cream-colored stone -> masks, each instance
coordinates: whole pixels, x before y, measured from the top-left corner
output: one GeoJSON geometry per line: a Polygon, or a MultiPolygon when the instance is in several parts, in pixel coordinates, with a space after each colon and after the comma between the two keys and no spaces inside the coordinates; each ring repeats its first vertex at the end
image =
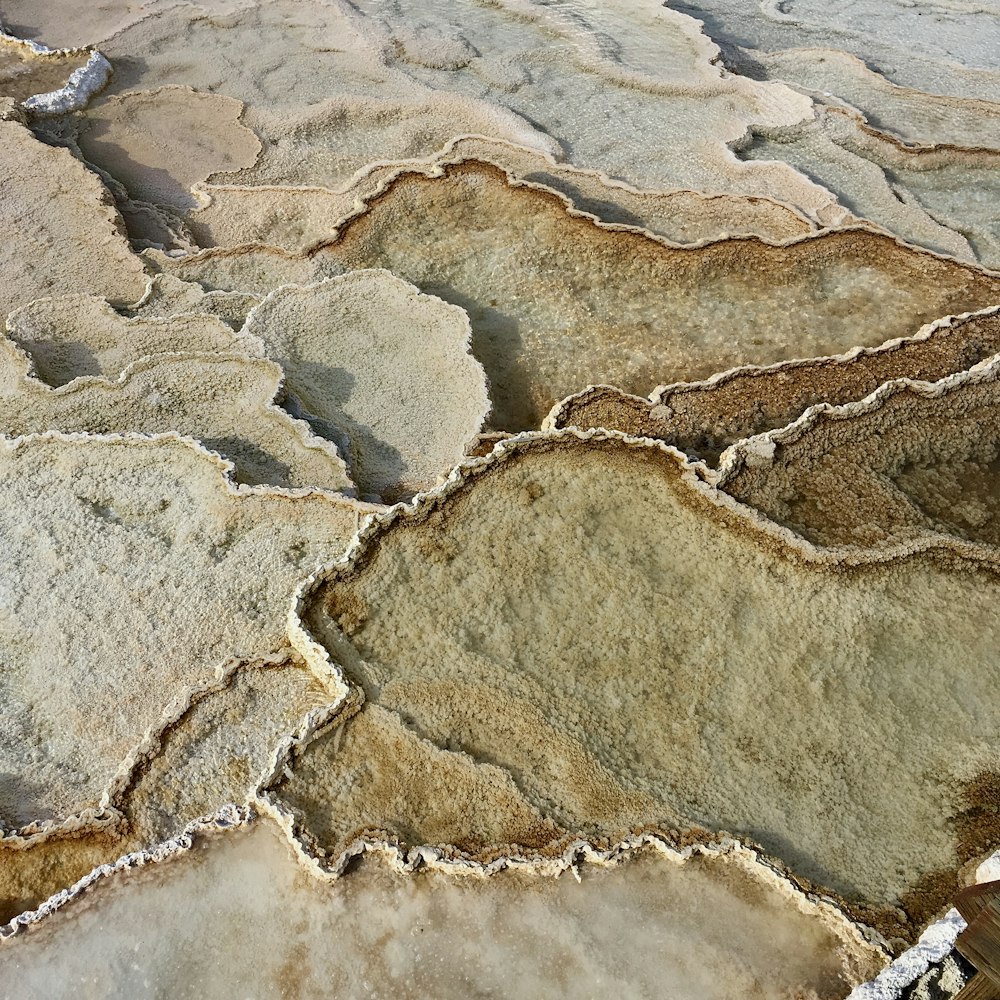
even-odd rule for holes
{"type": "Polygon", "coordinates": [[[95,296],[75,295],[38,299],[7,317],[8,336],[31,357],[31,374],[51,386],[61,386],[81,376],[101,376],[115,378],[131,365],[152,355],[165,353],[242,354],[250,357],[263,355],[263,345],[253,338],[236,331],[219,317],[206,312],[163,316],[128,318],[115,311],[108,302],[95,296]]]}
{"type": "Polygon", "coordinates": [[[310,286],[284,286],[271,294],[249,315],[244,332],[264,342],[266,351],[285,371],[287,390],[299,413],[308,418],[319,433],[337,442],[360,491],[393,501],[427,488],[464,457],[466,446],[480,429],[490,407],[483,369],[469,352],[470,326],[464,311],[423,293],[385,271],[360,271],[310,286]]]}
{"type": "Polygon", "coordinates": [[[131,253],[119,215],[101,181],[64,150],[41,144],[26,127],[13,120],[0,121],[0,175],[4,187],[0,202],[0,230],[4,235],[0,252],[0,317],[40,296],[82,292],[104,296],[119,305],[134,301],[143,293],[146,277],[141,260],[131,253]]]}
{"type": "Polygon", "coordinates": [[[0,753],[3,776],[0,815],[7,830],[37,821],[54,821],[99,805],[120,765],[188,685],[204,684],[224,661],[282,647],[291,592],[310,568],[343,550],[358,525],[362,508],[350,501],[321,495],[294,496],[230,485],[222,461],[174,435],[155,438],[45,435],[0,442],[0,534],[2,538],[0,657],[5,666],[0,696],[6,727],[0,753]]]}
{"type": "Polygon", "coordinates": [[[0,434],[10,437],[54,431],[102,434],[136,432],[147,434],[175,432],[194,439],[233,462],[235,482],[292,487],[312,487],[353,493],[353,484],[335,445],[312,434],[306,423],[294,419],[274,401],[282,395],[283,370],[272,361],[235,354],[160,354],[129,364],[115,380],[86,375],[56,389],[28,375],[31,360],[9,340],[0,340],[0,434]]]}
{"type": "Polygon", "coordinates": [[[559,163],[551,154],[507,141],[470,135],[451,141],[428,159],[370,166],[348,186],[335,189],[341,176],[310,168],[298,157],[267,176],[270,184],[239,185],[216,183],[198,186],[198,194],[209,203],[188,217],[187,223],[201,247],[263,242],[299,252],[331,236],[342,220],[404,171],[422,170],[433,175],[444,165],[470,158],[494,164],[514,178],[540,183],[567,196],[577,208],[606,221],[645,229],[672,242],[685,245],[732,236],[754,235],[774,243],[809,234],[815,226],[803,213],[772,199],[688,191],[640,191],[598,173],[559,163]],[[302,186],[288,186],[292,178],[302,186]]]}
{"type": "Polygon", "coordinates": [[[191,210],[198,202],[191,188],[214,172],[252,165],[262,146],[252,131],[238,122],[244,106],[238,101],[218,94],[200,93],[185,86],[169,86],[150,91],[132,91],[95,102],[81,117],[76,140],[86,160],[113,176],[136,200],[168,206],[180,211],[191,210]]]}

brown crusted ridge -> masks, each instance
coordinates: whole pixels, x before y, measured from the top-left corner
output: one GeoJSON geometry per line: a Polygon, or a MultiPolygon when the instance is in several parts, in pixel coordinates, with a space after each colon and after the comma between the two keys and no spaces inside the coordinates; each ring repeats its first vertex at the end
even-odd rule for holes
{"type": "Polygon", "coordinates": [[[790,361],[766,367],[743,367],[715,375],[706,381],[659,386],[646,398],[632,396],[610,386],[593,386],[558,403],[546,419],[545,427],[610,428],[632,435],[659,439],[715,466],[722,452],[736,441],[788,425],[810,406],[822,403],[840,405],[861,399],[889,380],[904,378],[935,381],[968,368],[1000,352],[1000,306],[978,312],[936,320],[913,336],[892,341],[875,348],[856,348],[840,356],[790,361]]]}
{"type": "Polygon", "coordinates": [[[777,246],[752,237],[726,239],[695,248],[678,248],[646,233],[573,213],[567,200],[550,190],[512,181],[496,166],[471,161],[444,167],[439,178],[404,172],[346,222],[336,238],[300,256],[269,248],[243,247],[205,252],[180,259],[159,258],[159,268],[218,287],[258,291],[291,280],[301,284],[323,271],[384,267],[423,289],[466,308],[473,327],[473,352],[485,368],[493,390],[493,429],[534,429],[555,402],[588,384],[607,382],[629,392],[647,392],[668,373],[679,379],[699,378],[730,367],[829,353],[904,335],[937,316],[984,307],[1000,300],[1000,275],[911,247],[885,234],[861,227],[830,231],[777,246]]]}
{"type": "Polygon", "coordinates": [[[854,548],[852,558],[838,561],[702,483],[675,450],[607,432],[562,432],[501,441],[488,458],[469,460],[440,490],[373,520],[348,556],[303,591],[291,640],[316,670],[335,663],[360,694],[353,707],[302,744],[266,786],[264,795],[325,867],[343,865],[359,830],[376,830],[407,845],[450,845],[479,860],[509,854],[512,842],[531,857],[545,858],[538,834],[547,832],[556,851],[567,836],[614,841],[631,829],[725,829],[759,844],[815,891],[828,892],[898,945],[914,940],[966,860],[967,806],[960,789],[974,774],[997,767],[1000,712],[992,696],[1000,646],[989,625],[999,585],[997,557],[938,536],[919,549],[854,548]],[[967,704],[977,705],[976,730],[970,731],[967,704]],[[964,696],[954,697],[959,670],[964,696]],[[930,875],[939,895],[926,894],[930,875]]]}
{"type": "Polygon", "coordinates": [[[928,537],[952,538],[965,547],[995,553],[1000,542],[1000,407],[1000,357],[996,357],[933,383],[902,379],[887,383],[865,399],[836,407],[824,405],[813,407],[788,426],[739,443],[722,459],[718,487],[821,547],[902,545],[928,537]]]}

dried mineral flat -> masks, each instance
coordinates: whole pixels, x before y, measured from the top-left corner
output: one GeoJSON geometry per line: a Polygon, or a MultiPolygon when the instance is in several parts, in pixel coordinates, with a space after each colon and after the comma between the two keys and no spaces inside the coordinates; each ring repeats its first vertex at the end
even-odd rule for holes
{"type": "Polygon", "coordinates": [[[297,409],[325,437],[338,443],[360,492],[393,501],[426,488],[463,458],[466,447],[479,431],[490,407],[483,368],[469,352],[470,330],[468,318],[461,309],[421,292],[385,271],[360,271],[313,285],[280,287],[251,312],[243,332],[259,339],[285,372],[287,389],[297,409]]]}
{"type": "MultiPolygon", "coordinates": [[[[206,292],[198,283],[186,282],[167,274],[158,274],[153,276],[143,297],[126,311],[130,316],[150,318],[176,316],[182,314],[197,313],[218,316],[236,331],[241,329],[250,310],[259,303],[260,298],[248,293],[216,291],[206,292]]],[[[249,353],[255,353],[244,337],[240,347],[249,353]]]]}
{"type": "Polygon", "coordinates": [[[763,130],[740,153],[747,158],[769,161],[776,157],[791,163],[834,191],[843,203],[856,214],[873,221],[914,242],[964,258],[972,253],[987,266],[1000,264],[1000,242],[997,237],[998,214],[994,204],[1000,184],[1000,152],[989,149],[967,149],[947,147],[909,147],[864,125],[863,120],[854,112],[834,107],[817,109],[816,119],[799,126],[775,131],[763,130]]]}
{"type": "Polygon", "coordinates": [[[1000,150],[1000,105],[995,101],[943,96],[894,84],[853,55],[833,49],[788,49],[772,53],[746,52],[752,75],[781,80],[822,98],[833,98],[862,113],[867,124],[914,146],[945,145],[1000,150]]]}
{"type": "Polygon", "coordinates": [[[360,506],[328,495],[289,496],[263,490],[233,489],[220,460],[180,438],[96,437],[47,435],[0,442],[0,544],[5,554],[0,571],[0,593],[6,594],[0,626],[0,657],[5,665],[0,695],[7,737],[0,745],[0,815],[7,830],[37,821],[56,821],[100,803],[119,767],[187,686],[207,682],[227,659],[265,653],[284,644],[286,614],[296,583],[318,563],[342,551],[358,525],[360,506]]]}
{"type": "Polygon", "coordinates": [[[574,165],[597,169],[647,189],[682,187],[784,198],[803,204],[817,197],[816,186],[782,164],[740,164],[725,145],[742,137],[751,123],[780,126],[808,116],[810,100],[782,85],[757,82],[724,72],[717,64],[718,50],[692,18],[660,6],[637,3],[590,10],[585,18],[551,5],[397,0],[392,3],[321,4],[307,0],[274,0],[228,15],[213,15],[186,4],[164,9],[121,31],[101,47],[118,68],[111,86],[116,92],[179,85],[234,97],[248,105],[245,123],[265,134],[270,145],[292,147],[311,113],[323,116],[322,102],[369,101],[370,110],[357,116],[359,131],[355,138],[348,118],[344,169],[350,171],[368,162],[431,154],[446,139],[487,129],[490,137],[511,138],[543,150],[560,149],[574,165]],[[399,105],[423,104],[421,136],[400,120],[399,105]],[[259,49],[266,38],[266,57],[249,61],[242,53],[259,49]],[[388,128],[372,130],[384,109],[388,128]],[[614,122],[615,141],[608,142],[608,122],[614,122]]]}
{"type": "Polygon", "coordinates": [[[276,827],[262,822],[251,829],[233,831],[159,864],[120,876],[0,950],[0,977],[24,996],[76,988],[86,993],[99,962],[101,997],[191,997],[236,992],[245,997],[336,995],[345,998],[591,995],[592,991],[639,998],[660,997],[666,981],[675,1000],[779,1000],[793,995],[835,999],[879,965],[879,954],[828,908],[809,902],[743,851],[681,860],[648,851],[612,868],[581,867],[581,878],[535,879],[509,872],[488,879],[453,880],[434,874],[399,876],[370,861],[333,886],[304,876],[276,827]],[[135,949],[137,928],[155,928],[155,934],[140,931],[143,947],[135,949]]]}
{"type": "Polygon", "coordinates": [[[110,821],[91,831],[69,831],[25,843],[14,838],[0,840],[0,920],[8,920],[43,903],[49,896],[67,889],[100,865],[110,864],[125,854],[150,850],[181,833],[188,825],[230,803],[240,805],[252,799],[259,777],[265,772],[281,739],[294,731],[306,714],[335,699],[337,694],[299,662],[288,658],[230,665],[221,679],[209,682],[168,714],[168,720],[144,741],[132,758],[131,767],[121,775],[110,798],[110,821]]]}
{"type": "Polygon", "coordinates": [[[96,296],[72,295],[38,299],[7,317],[8,336],[31,357],[33,375],[50,386],[61,386],[81,376],[116,377],[131,365],[152,355],[170,353],[243,354],[249,357],[263,355],[263,344],[235,330],[220,318],[209,313],[183,313],[179,315],[128,318],[115,311],[107,301],[96,296]]]}
{"type": "Polygon", "coordinates": [[[97,101],[81,117],[76,141],[86,160],[112,175],[135,199],[184,211],[198,204],[190,188],[217,170],[230,170],[253,164],[262,146],[252,131],[238,122],[243,108],[241,102],[218,94],[200,93],[184,86],[168,86],[149,91],[128,92],[97,101]]]}
{"type": "MultiPolygon", "coordinates": [[[[225,175],[218,176],[215,183],[198,187],[198,193],[210,203],[187,217],[187,225],[201,247],[264,242],[298,252],[329,238],[344,219],[403,172],[418,170],[437,175],[443,165],[475,159],[496,165],[513,178],[544,185],[568,197],[575,207],[605,221],[643,228],[676,244],[686,245],[733,236],[757,236],[770,242],[781,242],[811,233],[816,227],[807,216],[788,205],[770,199],[679,190],[661,192],[640,191],[598,173],[559,163],[550,155],[512,142],[470,136],[453,140],[428,159],[372,166],[343,189],[338,176],[320,167],[311,169],[302,157],[263,177],[271,181],[266,186],[255,171],[253,185],[241,179],[241,187],[223,183],[225,175]],[[306,186],[288,187],[290,177],[306,186]]],[[[845,210],[819,202],[812,207],[828,224],[854,220],[845,210]]],[[[261,171],[261,156],[254,170],[261,171]]]]}
{"type": "Polygon", "coordinates": [[[563,198],[547,190],[512,182],[493,165],[470,161],[445,168],[439,177],[405,172],[344,226],[336,239],[300,257],[262,246],[209,251],[183,258],[150,254],[152,266],[211,287],[256,291],[290,281],[306,283],[323,270],[384,267],[427,292],[464,307],[472,321],[472,350],[487,372],[493,404],[492,427],[507,430],[536,428],[557,400],[599,381],[642,395],[665,378],[696,379],[738,365],[824,354],[907,335],[934,318],[994,304],[1000,297],[1000,276],[901,244],[890,236],[859,228],[834,231],[776,247],[751,238],[720,241],[696,248],[677,248],[642,232],[602,224],[572,211],[563,198]]]}
{"type": "Polygon", "coordinates": [[[804,48],[836,48],[861,59],[896,84],[934,94],[974,100],[1000,100],[1000,78],[996,58],[999,31],[994,3],[891,4],[867,3],[860,5],[851,0],[765,0],[749,6],[742,0],[687,0],[682,9],[701,20],[707,33],[727,51],[734,44],[767,53],[804,48]]]}
{"type": "Polygon", "coordinates": [[[1000,831],[987,804],[995,794],[1000,718],[992,693],[998,664],[995,616],[997,577],[994,564],[958,559],[946,538],[924,555],[856,549],[849,572],[696,480],[675,452],[596,434],[587,440],[565,433],[505,443],[411,513],[395,511],[304,605],[306,627],[322,646],[295,632],[292,640],[318,668],[326,665],[324,646],[366,698],[292,754],[288,770],[276,769],[269,799],[293,816],[304,845],[335,870],[360,837],[444,846],[444,859],[490,861],[508,854],[560,854],[574,835],[610,844],[638,829],[660,828],[675,839],[695,825],[747,836],[894,939],[912,939],[956,889],[958,869],[1000,842],[1000,831]],[[468,800],[439,776],[454,771],[476,779],[468,800]]]}

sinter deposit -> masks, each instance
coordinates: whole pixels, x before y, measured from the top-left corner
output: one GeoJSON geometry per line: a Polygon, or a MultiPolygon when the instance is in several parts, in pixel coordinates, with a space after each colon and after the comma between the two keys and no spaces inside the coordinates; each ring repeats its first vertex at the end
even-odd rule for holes
{"type": "Polygon", "coordinates": [[[1000,5],[956,2],[661,0],[0,0],[0,942],[0,997],[544,996],[953,1000],[973,973],[952,947],[964,921],[949,905],[959,888],[998,877],[1000,838],[1000,653],[1000,5]]]}

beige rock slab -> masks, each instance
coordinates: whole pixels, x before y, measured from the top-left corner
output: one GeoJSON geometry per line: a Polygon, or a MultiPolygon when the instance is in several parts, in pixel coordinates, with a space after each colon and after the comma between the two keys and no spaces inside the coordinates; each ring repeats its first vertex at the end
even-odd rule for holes
{"type": "Polygon", "coordinates": [[[248,293],[215,291],[207,292],[198,284],[184,281],[167,274],[157,274],[151,278],[146,292],[141,299],[125,311],[128,315],[147,318],[168,317],[191,313],[209,314],[219,317],[235,330],[241,329],[250,310],[261,301],[259,297],[248,293]]]}
{"type": "Polygon", "coordinates": [[[5,317],[10,311],[41,296],[81,292],[101,295],[120,305],[137,300],[144,290],[146,276],[140,259],[131,253],[118,213],[102,183],[66,150],[53,148],[36,140],[28,129],[14,121],[0,121],[0,174],[3,192],[0,198],[0,230],[4,235],[0,252],[0,316],[5,317]]]}
{"type": "Polygon", "coordinates": [[[859,348],[840,356],[787,362],[768,367],[745,367],[722,373],[702,382],[680,383],[658,387],[647,398],[632,396],[610,386],[593,386],[557,404],[546,419],[546,427],[611,428],[631,435],[657,438],[711,464],[716,464],[722,451],[741,439],[786,426],[811,406],[821,403],[840,405],[862,399],[888,380],[906,378],[934,381],[965,370],[1000,352],[1000,317],[995,307],[984,311],[935,321],[911,337],[892,341],[877,348],[859,348]]]}
{"type": "Polygon", "coordinates": [[[225,660],[280,648],[284,641],[286,616],[294,587],[315,565],[342,551],[356,529],[363,507],[328,495],[291,495],[231,486],[222,461],[178,437],[93,437],[50,434],[0,443],[0,536],[2,540],[0,657],[5,667],[0,695],[7,735],[0,747],[0,815],[5,828],[57,820],[100,804],[120,766],[186,686],[205,683],[225,660]]]}
{"type": "Polygon", "coordinates": [[[470,161],[446,168],[440,178],[404,173],[342,228],[337,238],[299,257],[266,247],[244,247],[177,258],[148,254],[152,266],[205,286],[260,291],[260,280],[309,282],[320,269],[384,267],[425,291],[464,307],[472,321],[473,352],[487,372],[493,405],[492,428],[507,430],[535,429],[555,402],[593,383],[610,383],[629,393],[644,394],[667,378],[690,381],[730,367],[831,353],[908,334],[939,315],[989,306],[1000,300],[1000,278],[976,268],[908,247],[883,234],[857,228],[827,233],[777,247],[750,238],[721,241],[696,248],[676,248],[641,232],[600,224],[571,210],[563,199],[547,190],[510,182],[495,166],[470,161]]]}
{"type": "Polygon", "coordinates": [[[1000,360],[994,359],[935,383],[900,380],[886,384],[866,399],[839,407],[822,405],[813,408],[787,427],[738,444],[723,458],[719,487],[820,546],[897,544],[942,535],[993,552],[1000,541],[1000,421],[996,415],[1000,399],[1000,360]]]}
{"type": "Polygon", "coordinates": [[[335,870],[359,832],[382,828],[411,846],[429,841],[484,863],[506,854],[525,826],[503,797],[483,783],[468,825],[448,785],[428,786],[417,809],[395,793],[443,751],[455,755],[455,769],[475,765],[499,788],[499,770],[543,819],[559,823],[549,845],[539,845],[545,827],[534,823],[520,853],[560,853],[575,832],[601,844],[652,827],[683,843],[685,827],[704,826],[748,837],[898,942],[913,939],[955,890],[960,867],[1000,843],[1000,830],[988,805],[998,767],[996,576],[994,564],[960,559],[946,538],[933,553],[855,550],[849,571],[697,481],[674,451],[597,434],[584,441],[565,433],[508,441],[410,512],[392,512],[304,603],[305,633],[292,632],[293,641],[318,668],[326,663],[324,648],[367,698],[360,712],[296,751],[267,794],[288,813],[306,846],[335,870]],[[362,767],[350,730],[367,716],[366,730],[382,730],[390,752],[368,755],[362,767]]]}
{"type": "Polygon", "coordinates": [[[111,175],[124,186],[133,199],[169,206],[183,212],[198,204],[190,188],[214,172],[252,165],[262,147],[255,133],[238,122],[244,105],[239,101],[219,94],[201,93],[184,86],[169,86],[147,91],[137,91],[115,94],[94,104],[82,114],[76,141],[86,160],[111,175]]]}
{"type": "Polygon", "coordinates": [[[85,46],[99,42],[145,14],[153,4],[137,3],[132,0],[92,0],[83,6],[78,0],[3,0],[0,10],[0,18],[5,28],[16,36],[35,40],[52,48],[85,46]]]}
{"type": "MultiPolygon", "coordinates": [[[[883,147],[898,152],[896,141],[872,130],[872,136],[866,136],[861,115],[838,107],[830,108],[818,106],[814,120],[785,129],[756,131],[751,141],[740,148],[740,155],[748,160],[768,162],[778,159],[789,163],[834,193],[839,201],[857,217],[868,220],[906,240],[963,259],[977,259],[965,230],[951,227],[917,198],[902,190],[894,173],[890,170],[883,147]]],[[[997,262],[991,258],[979,257],[988,266],[997,262]]]]}
{"type": "Polygon", "coordinates": [[[794,0],[789,5],[779,0],[766,0],[749,5],[742,0],[694,0],[686,5],[685,12],[703,20],[710,35],[729,53],[735,44],[769,54],[787,49],[834,48],[852,54],[895,83],[929,93],[969,99],[1000,100],[1000,78],[996,58],[997,23],[996,6],[992,2],[980,3],[947,2],[930,7],[920,4],[858,4],[850,0],[794,0]]]}
{"type": "Polygon", "coordinates": [[[865,124],[857,113],[841,107],[819,108],[816,120],[808,125],[774,132],[764,130],[742,153],[745,157],[768,161],[778,157],[798,166],[836,193],[842,202],[857,215],[867,218],[914,242],[962,257],[973,256],[987,266],[996,266],[1000,259],[1000,214],[995,206],[1000,185],[1000,152],[992,149],[967,149],[951,147],[911,147],[865,124]]]}
{"type": "Polygon", "coordinates": [[[263,347],[259,341],[238,332],[216,315],[201,313],[129,318],[115,311],[107,301],[96,296],[74,295],[35,300],[7,318],[8,337],[27,353],[32,361],[31,374],[51,386],[62,386],[81,376],[117,377],[130,365],[151,355],[169,353],[218,353],[263,356],[263,347]]]}
{"type": "Polygon", "coordinates": [[[152,272],[178,278],[189,283],[200,284],[205,291],[236,291],[262,298],[282,285],[307,285],[344,274],[344,267],[329,254],[289,254],[276,247],[250,245],[189,254],[168,254],[156,248],[148,248],[142,252],[142,260],[152,272]]]}
{"type": "Polygon", "coordinates": [[[464,311],[425,294],[385,271],[360,271],[310,286],[284,286],[267,297],[248,317],[244,332],[262,341],[268,353],[285,371],[287,391],[318,432],[339,444],[360,491],[392,501],[429,487],[464,456],[466,446],[478,432],[491,406],[482,367],[469,352],[470,327],[464,311]]]}
{"type": "Polygon", "coordinates": [[[337,696],[298,661],[274,658],[250,663],[230,665],[221,679],[211,682],[180,703],[173,718],[144,742],[111,799],[118,821],[96,828],[24,843],[9,839],[0,841],[0,920],[7,921],[26,910],[33,910],[55,893],[65,890],[99,866],[109,864],[125,854],[149,850],[180,833],[189,824],[229,803],[240,805],[252,799],[259,776],[265,771],[282,737],[293,732],[306,715],[337,696]]]}
{"type": "Polygon", "coordinates": [[[86,375],[56,389],[28,375],[31,360],[8,339],[0,341],[0,434],[10,437],[54,431],[101,434],[135,432],[150,434],[176,432],[195,440],[234,463],[233,479],[238,483],[287,487],[311,487],[354,493],[348,472],[334,445],[312,434],[305,422],[294,419],[275,402],[282,396],[283,369],[271,361],[239,355],[189,354],[158,355],[129,364],[115,380],[86,375]]]}
{"type": "Polygon", "coordinates": [[[581,878],[537,879],[509,872],[487,879],[451,879],[436,873],[402,877],[371,861],[333,885],[305,877],[275,827],[264,823],[208,841],[166,862],[120,876],[26,934],[6,943],[0,954],[0,978],[38,996],[65,987],[86,991],[99,961],[102,997],[196,996],[236,990],[244,997],[335,995],[339,997],[427,997],[589,995],[595,988],[630,997],[658,997],[667,981],[676,1000],[721,1000],[735,996],[773,1000],[794,995],[835,999],[880,962],[875,950],[862,944],[845,922],[802,898],[744,852],[680,860],[644,852],[613,868],[582,867],[581,878]],[[156,934],[136,952],[135,927],[156,927],[156,934]]]}
{"type": "MultiPolygon", "coordinates": [[[[475,136],[454,139],[426,160],[372,166],[346,188],[335,190],[339,179],[322,171],[275,174],[268,186],[237,186],[215,183],[198,187],[198,194],[210,202],[187,218],[188,226],[200,246],[229,246],[260,241],[298,252],[329,237],[343,220],[402,172],[422,169],[431,175],[440,171],[442,165],[470,158],[492,163],[516,179],[537,182],[564,194],[578,208],[608,222],[637,226],[683,246],[738,235],[755,235],[770,242],[781,242],[813,232],[814,224],[798,210],[770,199],[680,190],[660,192],[638,190],[593,171],[582,170],[558,162],[551,155],[515,143],[475,136]],[[310,187],[289,187],[289,176],[310,187]]],[[[845,221],[846,211],[837,216],[824,215],[828,223],[845,221]]]]}

